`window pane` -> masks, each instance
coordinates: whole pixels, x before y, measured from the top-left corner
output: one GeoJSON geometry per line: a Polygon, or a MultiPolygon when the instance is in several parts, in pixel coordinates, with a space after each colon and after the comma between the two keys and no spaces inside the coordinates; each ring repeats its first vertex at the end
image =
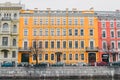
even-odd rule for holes
{"type": "Polygon", "coordinates": [[[60,41],[57,41],[57,48],[60,48],[60,41]]]}
{"type": "Polygon", "coordinates": [[[72,60],[72,54],[69,54],[69,60],[72,60]]]}
{"type": "Polygon", "coordinates": [[[66,41],[63,41],[63,48],[66,48],[66,41]]]}
{"type": "Polygon", "coordinates": [[[72,41],[69,41],[69,48],[72,48],[72,41]]]}
{"type": "Polygon", "coordinates": [[[45,41],[45,48],[48,48],[48,41],[45,41]]]}
{"type": "Polygon", "coordinates": [[[8,46],[8,37],[3,37],[2,40],[2,45],[4,46],[8,46]]]}
{"type": "Polygon", "coordinates": [[[54,41],[51,41],[51,48],[54,48],[54,41]]]}
{"type": "Polygon", "coordinates": [[[39,60],[42,60],[42,54],[39,54],[39,60]]]}
{"type": "Polygon", "coordinates": [[[81,54],[81,60],[84,60],[84,54],[81,54]]]}
{"type": "Polygon", "coordinates": [[[51,60],[54,60],[54,54],[51,54],[51,60]]]}
{"type": "Polygon", "coordinates": [[[16,51],[12,51],[12,58],[16,58],[16,51]]]}
{"type": "Polygon", "coordinates": [[[75,54],[75,60],[78,60],[78,54],[75,54]]]}
{"type": "Polygon", "coordinates": [[[48,54],[45,54],[45,60],[48,60],[48,54]]]}
{"type": "Polygon", "coordinates": [[[75,41],[75,48],[78,48],[78,41],[75,41]]]}
{"type": "Polygon", "coordinates": [[[63,60],[66,60],[66,54],[63,54],[63,60]]]}

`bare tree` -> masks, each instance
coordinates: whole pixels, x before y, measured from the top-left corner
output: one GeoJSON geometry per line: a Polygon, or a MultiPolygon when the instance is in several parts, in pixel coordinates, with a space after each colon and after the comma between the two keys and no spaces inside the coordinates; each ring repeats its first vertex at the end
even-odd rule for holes
{"type": "Polygon", "coordinates": [[[31,54],[33,57],[33,59],[34,57],[36,61],[36,65],[38,65],[39,61],[38,63],[38,58],[39,54],[42,54],[43,53],[42,42],[38,42],[37,38],[36,40],[33,41],[32,46],[30,49],[31,50],[31,54]]]}

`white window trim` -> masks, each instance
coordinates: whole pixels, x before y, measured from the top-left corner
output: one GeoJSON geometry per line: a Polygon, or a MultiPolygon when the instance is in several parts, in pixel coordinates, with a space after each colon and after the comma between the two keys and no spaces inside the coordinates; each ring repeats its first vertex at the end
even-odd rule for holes
{"type": "Polygon", "coordinates": [[[110,30],[110,37],[113,38],[115,38],[115,32],[114,31],[115,30],[110,30]],[[114,37],[112,37],[111,32],[113,31],[114,34],[114,37]]]}
{"type": "Polygon", "coordinates": [[[106,38],[107,36],[107,31],[106,30],[102,30],[102,38],[106,38]],[[105,31],[105,37],[103,37],[103,31],[105,31]]]}

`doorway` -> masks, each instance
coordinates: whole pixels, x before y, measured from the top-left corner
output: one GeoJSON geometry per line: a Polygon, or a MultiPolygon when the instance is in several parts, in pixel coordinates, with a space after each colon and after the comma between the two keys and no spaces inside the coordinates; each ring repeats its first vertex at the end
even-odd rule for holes
{"type": "Polygon", "coordinates": [[[88,58],[89,61],[87,61],[91,64],[94,64],[96,61],[96,54],[94,53],[89,53],[88,58]]]}
{"type": "Polygon", "coordinates": [[[29,54],[27,53],[23,53],[22,55],[21,62],[28,62],[29,64],[29,54]]]}
{"type": "Polygon", "coordinates": [[[57,62],[61,62],[61,55],[62,53],[61,52],[57,52],[56,55],[56,60],[57,62]]]}

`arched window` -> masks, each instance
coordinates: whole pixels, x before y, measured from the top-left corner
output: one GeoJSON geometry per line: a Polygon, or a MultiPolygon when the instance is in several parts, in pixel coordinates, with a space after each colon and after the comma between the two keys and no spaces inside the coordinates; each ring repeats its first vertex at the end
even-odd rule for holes
{"type": "Polygon", "coordinates": [[[17,31],[17,26],[15,24],[13,27],[13,33],[16,33],[17,31]]]}
{"type": "Polygon", "coordinates": [[[9,29],[8,23],[4,23],[3,26],[3,31],[8,31],[9,29]]]}
{"type": "Polygon", "coordinates": [[[16,46],[16,39],[13,39],[13,46],[16,46]]]}
{"type": "Polygon", "coordinates": [[[15,13],[14,15],[14,19],[16,19],[17,18],[17,14],[15,13]]]}

